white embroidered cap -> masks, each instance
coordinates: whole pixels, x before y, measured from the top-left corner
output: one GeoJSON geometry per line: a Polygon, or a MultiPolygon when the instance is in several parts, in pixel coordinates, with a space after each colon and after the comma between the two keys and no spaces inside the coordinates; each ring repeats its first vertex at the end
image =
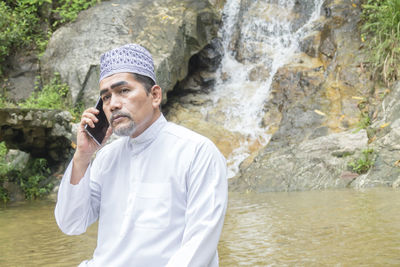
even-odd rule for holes
{"type": "Polygon", "coordinates": [[[123,46],[113,49],[101,55],[100,62],[100,77],[99,82],[105,78],[114,74],[124,72],[129,72],[138,74],[146,76],[152,79],[156,84],[156,80],[154,72],[154,65],[152,57],[149,51],[143,47],[137,44],[128,44],[123,46]]]}

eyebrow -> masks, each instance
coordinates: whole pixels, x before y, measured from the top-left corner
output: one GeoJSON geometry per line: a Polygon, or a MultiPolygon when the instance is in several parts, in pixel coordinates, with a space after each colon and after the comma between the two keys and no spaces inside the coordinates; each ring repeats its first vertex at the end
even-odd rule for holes
{"type": "MultiPolygon", "coordinates": [[[[123,85],[125,85],[129,83],[125,81],[120,81],[118,82],[117,82],[111,85],[110,88],[113,89],[123,85]]],[[[107,92],[108,92],[108,89],[102,89],[100,92],[100,96],[101,96],[107,92]]]]}

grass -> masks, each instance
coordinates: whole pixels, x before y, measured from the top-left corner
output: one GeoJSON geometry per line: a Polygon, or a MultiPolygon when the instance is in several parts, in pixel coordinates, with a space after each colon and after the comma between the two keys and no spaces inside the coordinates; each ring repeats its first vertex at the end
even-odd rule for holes
{"type": "Polygon", "coordinates": [[[350,171],[360,174],[363,174],[367,172],[374,164],[373,154],[374,150],[369,148],[364,150],[363,150],[361,155],[359,159],[354,159],[348,163],[348,167],[350,171]]]}
{"type": "Polygon", "coordinates": [[[31,96],[24,101],[18,104],[19,107],[24,108],[33,108],[56,109],[67,109],[68,103],[68,98],[69,88],[66,83],[61,83],[60,77],[57,73],[54,78],[51,80],[49,84],[44,85],[40,92],[38,86],[36,86],[36,91],[31,94],[31,96]]]}
{"type": "Polygon", "coordinates": [[[400,77],[400,71],[399,67],[400,63],[400,0],[364,0],[362,7],[362,13],[363,25],[361,28],[361,35],[362,41],[365,41],[369,56],[368,62],[373,74],[373,77],[383,81],[386,85],[390,85],[400,77]]]}
{"type": "MultiPolygon", "coordinates": [[[[31,94],[29,98],[17,104],[6,100],[5,96],[0,94],[0,108],[14,108],[21,107],[19,108],[40,109],[53,109],[66,110],[70,112],[75,122],[79,119],[84,107],[80,104],[73,106],[71,103],[69,92],[69,87],[66,83],[62,83],[60,76],[57,72],[51,81],[47,84],[46,84],[41,88],[37,85],[35,86],[36,90],[31,94]]],[[[40,80],[39,76],[36,80],[40,80]]]]}

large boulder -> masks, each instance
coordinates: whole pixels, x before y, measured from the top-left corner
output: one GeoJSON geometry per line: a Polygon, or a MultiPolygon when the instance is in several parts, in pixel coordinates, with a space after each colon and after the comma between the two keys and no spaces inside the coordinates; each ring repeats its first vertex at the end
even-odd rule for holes
{"type": "Polygon", "coordinates": [[[349,0],[326,1],[324,7],[324,15],[310,26],[313,30],[300,44],[301,52],[288,64],[279,69],[274,77],[271,87],[271,93],[265,107],[264,125],[271,125],[270,131],[273,136],[270,145],[277,143],[278,147],[288,143],[298,143],[304,140],[344,131],[355,128],[359,122],[361,113],[359,107],[360,100],[366,99],[374,85],[369,79],[369,75],[365,70],[362,64],[365,60],[365,54],[360,48],[362,44],[360,38],[358,26],[360,19],[360,7],[349,0]]]}
{"type": "Polygon", "coordinates": [[[93,105],[97,99],[98,93],[99,61],[100,55],[108,50],[127,43],[139,43],[148,49],[153,55],[155,64],[157,81],[163,89],[164,104],[166,100],[167,92],[173,89],[175,84],[186,77],[188,70],[188,63],[191,56],[198,52],[216,37],[220,20],[220,14],[208,0],[187,0],[183,1],[169,0],[154,1],[140,0],[135,1],[125,0],[103,1],[94,7],[80,13],[76,21],[61,28],[54,33],[41,60],[41,69],[42,77],[47,80],[56,72],[60,73],[62,80],[70,86],[73,103],[83,102],[85,106],[93,105]]]}

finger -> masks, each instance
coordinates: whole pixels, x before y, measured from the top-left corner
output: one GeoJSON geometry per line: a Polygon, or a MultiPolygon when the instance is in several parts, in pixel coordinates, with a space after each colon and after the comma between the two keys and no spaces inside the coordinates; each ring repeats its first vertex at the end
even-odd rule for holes
{"type": "Polygon", "coordinates": [[[87,109],[82,113],[91,113],[98,114],[99,112],[99,110],[94,107],[91,107],[87,109]]]}
{"type": "Polygon", "coordinates": [[[81,122],[80,124],[83,129],[86,126],[84,125],[89,125],[89,127],[94,128],[95,126],[95,125],[92,119],[86,117],[82,117],[81,122]]]}
{"type": "Polygon", "coordinates": [[[98,122],[98,118],[92,113],[83,113],[82,116],[83,118],[87,118],[90,119],[96,123],[98,122]]]}

